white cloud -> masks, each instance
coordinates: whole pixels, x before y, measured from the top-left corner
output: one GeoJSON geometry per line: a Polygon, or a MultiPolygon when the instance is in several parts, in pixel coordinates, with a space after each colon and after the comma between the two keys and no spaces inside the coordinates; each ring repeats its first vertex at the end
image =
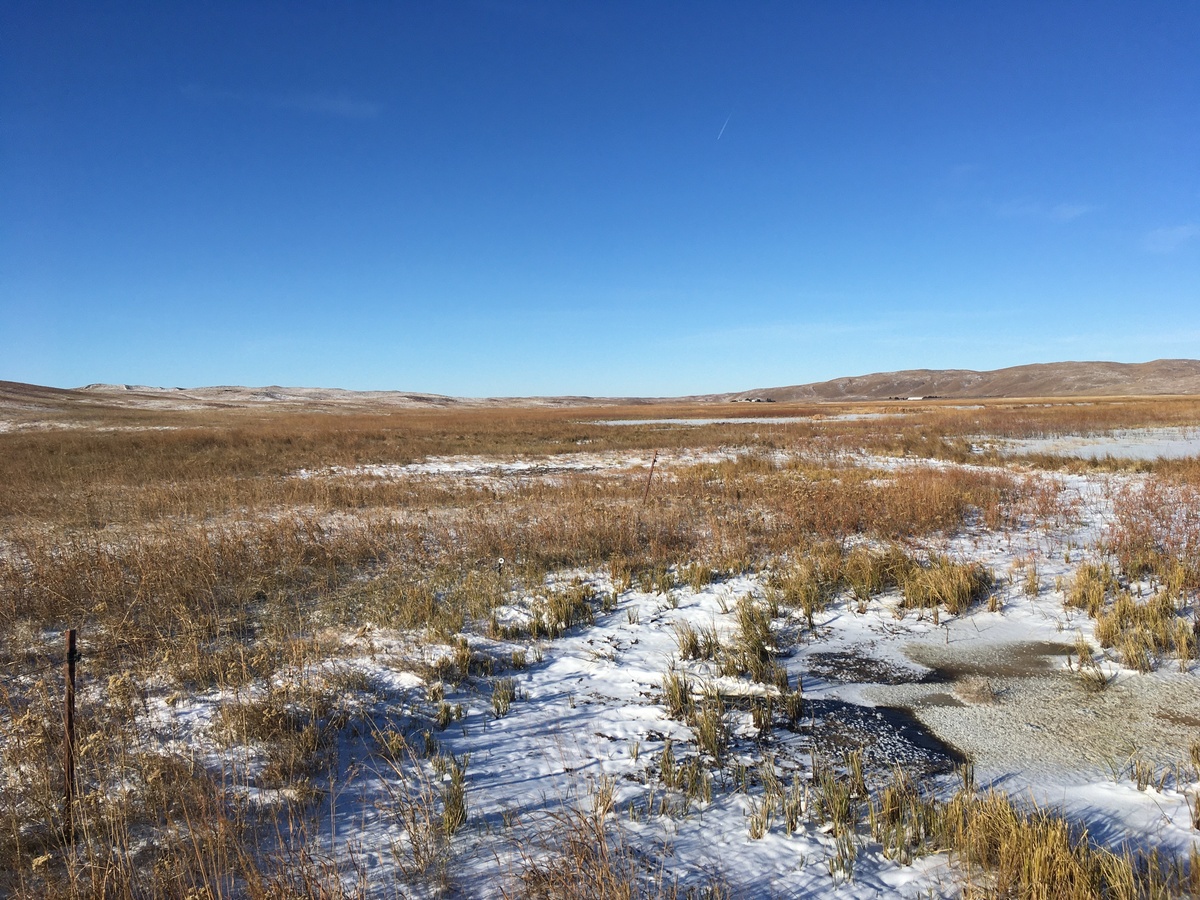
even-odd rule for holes
{"type": "Polygon", "coordinates": [[[373,118],[380,113],[380,105],[371,101],[364,101],[344,95],[324,93],[283,96],[276,99],[275,105],[282,108],[348,118],[373,118]]]}
{"type": "Polygon", "coordinates": [[[1070,203],[1061,203],[1052,207],[1049,211],[1049,216],[1056,221],[1062,222],[1066,222],[1095,211],[1099,208],[1093,204],[1070,203]]]}
{"type": "Polygon", "coordinates": [[[1200,238],[1200,225],[1192,223],[1177,226],[1158,228],[1147,233],[1142,240],[1142,245],[1145,250],[1155,253],[1172,253],[1191,241],[1200,238]]]}
{"type": "Polygon", "coordinates": [[[1020,199],[994,205],[993,210],[997,215],[1007,218],[1034,218],[1065,223],[1096,211],[1101,207],[1093,204],[1064,202],[1051,205],[1039,201],[1020,199]]]}

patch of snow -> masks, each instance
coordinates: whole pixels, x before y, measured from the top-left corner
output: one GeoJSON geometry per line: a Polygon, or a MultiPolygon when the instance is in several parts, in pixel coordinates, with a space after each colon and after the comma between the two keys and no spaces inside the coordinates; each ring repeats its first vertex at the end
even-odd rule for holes
{"type": "Polygon", "coordinates": [[[1164,427],[1140,429],[1120,429],[1100,435],[1068,435],[1044,438],[1007,440],[998,442],[1003,452],[1009,455],[1040,454],[1055,454],[1088,459],[1095,459],[1107,457],[1144,460],[1185,458],[1200,455],[1200,429],[1189,427],[1164,427]]]}
{"type": "MultiPolygon", "coordinates": [[[[604,453],[579,453],[531,458],[525,457],[499,461],[493,457],[473,456],[432,457],[419,463],[362,465],[350,467],[335,466],[318,470],[301,469],[295,473],[296,477],[307,479],[317,477],[363,477],[381,479],[398,479],[426,476],[485,479],[550,476],[561,474],[627,471],[631,469],[649,468],[654,458],[654,454],[604,453]]],[[[722,462],[736,459],[740,452],[730,449],[708,451],[683,450],[659,452],[655,468],[722,462]]]]}
{"type": "Polygon", "coordinates": [[[781,424],[865,420],[893,417],[902,413],[873,413],[816,414],[800,416],[718,417],[696,418],[607,419],[594,420],[591,424],[621,426],[678,425],[690,426],[756,424],[781,424]]]}
{"type": "MultiPolygon", "coordinates": [[[[679,586],[665,594],[623,590],[592,625],[534,645],[469,636],[472,650],[502,661],[525,651],[528,665],[496,672],[515,681],[518,695],[502,718],[493,711],[488,680],[475,678],[444,687],[446,703],[463,706],[463,717],[436,731],[423,674],[455,648],[371,625],[342,635],[338,671],[356,671],[373,686],[361,712],[374,726],[431,732],[443,749],[466,763],[468,822],[451,840],[454,880],[470,896],[500,897],[527,854],[539,855],[541,839],[556,828],[563,810],[588,808],[603,785],[612,790],[615,821],[634,845],[653,849],[669,878],[721,877],[738,898],[956,896],[959,879],[941,853],[902,866],[862,836],[852,883],[830,871],[836,841],[811,822],[788,836],[777,822],[759,841],[749,838],[747,823],[755,793],[735,790],[727,769],[715,770],[712,802],[694,802],[688,816],[655,814],[663,792],[657,768],[668,738],[679,761],[697,756],[691,729],[667,716],[662,697],[662,676],[672,666],[687,672],[697,690],[706,683],[720,689],[730,702],[726,720],[748,764],[770,752],[781,778],[810,777],[815,743],[836,709],[849,709],[878,734],[877,765],[906,760],[913,748],[893,728],[894,707],[906,707],[932,734],[973,758],[980,783],[1063,811],[1101,841],[1185,853],[1197,844],[1186,801],[1187,782],[1141,791],[1123,775],[1135,752],[1165,768],[1190,740],[1200,716],[1197,665],[1139,675],[1106,658],[1101,664],[1116,677],[1105,691],[1090,693],[1054,647],[1072,647],[1078,634],[1095,645],[1093,620],[1065,606],[1055,583],[1068,580],[1082,561],[1099,561],[1117,487],[1142,483],[1139,475],[1038,475],[1058,498],[1054,511],[999,532],[974,523],[955,534],[916,542],[913,549],[986,564],[998,575],[995,613],[982,606],[937,621],[900,609],[898,594],[872,599],[864,611],[844,597],[816,617],[815,631],[804,633],[795,616],[775,622],[781,644],[800,638],[779,661],[805,693],[806,719],[795,729],[776,728],[768,744],[759,743],[749,714],[737,700],[778,690],[723,676],[714,661],[679,661],[676,625],[712,630],[728,642],[734,634],[738,599],[765,597],[765,575],[738,575],[696,590],[679,586]],[[969,693],[941,678],[949,670],[971,671],[988,682],[988,693],[969,693]],[[878,673],[873,680],[836,678],[839,657],[878,673]],[[1023,588],[1035,568],[1038,591],[1023,588]]],[[[381,761],[369,735],[349,729],[338,739],[338,784],[313,819],[329,856],[364,875],[382,897],[396,886],[394,847],[403,845],[403,824],[396,815],[397,773],[381,761]]],[[[298,476],[496,478],[648,468],[652,457],[634,453],[579,454],[501,461],[480,457],[441,457],[410,465],[327,469],[298,476]]],[[[215,693],[148,702],[163,751],[197,754],[211,766],[228,764],[211,730],[216,708],[231,696],[215,693]]],[[[661,466],[734,460],[737,451],[660,453],[661,466]]],[[[515,596],[495,613],[501,625],[527,624],[533,598],[515,596]]],[[[863,457],[859,462],[888,471],[917,466],[952,468],[957,463],[863,457]]],[[[608,595],[614,587],[603,572],[572,572],[551,581],[582,580],[608,595]]],[[[1122,447],[1142,446],[1128,434],[1122,447]]]]}

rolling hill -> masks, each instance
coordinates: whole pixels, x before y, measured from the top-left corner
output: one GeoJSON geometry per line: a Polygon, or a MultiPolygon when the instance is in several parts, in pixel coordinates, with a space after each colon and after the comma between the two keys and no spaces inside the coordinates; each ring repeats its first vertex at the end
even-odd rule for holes
{"type": "Polygon", "coordinates": [[[30,413],[115,407],[142,409],[232,408],[280,405],[307,408],[473,406],[571,406],[685,402],[720,403],[751,400],[783,402],[844,402],[918,398],[972,399],[1044,397],[1200,395],[1200,360],[1176,359],[1137,363],[1095,362],[1059,362],[1018,366],[988,371],[918,369],[839,378],[822,382],[680,398],[586,397],[463,398],[401,391],[353,391],[329,388],[259,387],[226,386],[191,388],[169,388],[134,385],[95,384],[69,390],[0,380],[0,409],[30,413]]]}

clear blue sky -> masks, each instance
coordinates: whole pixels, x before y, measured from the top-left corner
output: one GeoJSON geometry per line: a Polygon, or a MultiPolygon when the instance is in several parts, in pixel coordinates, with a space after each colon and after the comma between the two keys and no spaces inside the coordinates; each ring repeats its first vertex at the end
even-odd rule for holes
{"type": "Polygon", "coordinates": [[[898,368],[989,368],[1048,360],[1200,357],[1200,2],[504,2],[4,2],[0,7],[0,378],[65,386],[101,381],[162,385],[289,384],[497,395],[569,393],[667,395],[789,384],[898,368]]]}

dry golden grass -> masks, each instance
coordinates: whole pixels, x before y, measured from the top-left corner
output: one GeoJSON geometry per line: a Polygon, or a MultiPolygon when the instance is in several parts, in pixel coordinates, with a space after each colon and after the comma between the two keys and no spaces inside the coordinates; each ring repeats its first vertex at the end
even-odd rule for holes
{"type": "MultiPolygon", "coordinates": [[[[0,432],[0,773],[0,892],[23,897],[226,897],[232,878],[248,897],[325,896],[322,863],[297,844],[281,857],[266,853],[261,823],[231,802],[228,777],[137,749],[136,731],[146,690],[244,689],[249,700],[224,708],[217,729],[233,742],[258,744],[270,763],[256,784],[288,788],[298,818],[319,786],[322,755],[347,720],[333,689],[286,696],[249,690],[338,652],[319,638],[327,626],[370,623],[458,642],[462,632],[501,634],[492,613],[514,589],[542,598],[529,633],[552,635],[588,621],[606,601],[577,587],[547,591],[545,574],[576,567],[610,570],[616,583],[663,591],[759,567],[778,569],[777,600],[812,617],[838,591],[862,600],[899,586],[914,605],[960,609],[985,589],[980,572],[939,563],[917,567],[900,544],[974,521],[999,530],[1058,507],[1041,482],[1004,473],[927,468],[877,471],[846,464],[837,453],[863,447],[903,455],[967,459],[966,435],[1016,436],[1196,422],[1200,407],[1194,400],[1041,405],[986,403],[980,410],[925,404],[890,418],[692,426],[605,426],[596,419],[713,414],[712,407],[403,410],[312,413],[245,409],[160,412],[82,408],[43,417],[62,427],[0,432]],[[295,473],[466,454],[494,457],[737,447],[736,461],[660,468],[646,493],[645,470],[581,472],[507,481],[442,478],[377,479],[295,473]],[[72,856],[56,823],[62,726],[47,684],[61,629],[82,628],[80,837],[72,856]],[[892,550],[846,549],[863,539],[892,550]]],[[[1160,515],[1157,496],[1178,512],[1195,502],[1196,466],[1158,463],[1157,494],[1119,499],[1114,553],[1124,568],[1150,573],[1175,593],[1196,587],[1194,526],[1160,515]]],[[[680,634],[681,653],[714,658],[768,684],[777,681],[770,621],[747,605],[734,647],[718,648],[714,637],[680,634]]],[[[560,884],[532,872],[522,883],[530,896],[554,896],[594,870],[620,890],[624,861],[619,853],[582,858],[560,884]]],[[[710,757],[724,752],[725,711],[718,696],[691,701],[685,716],[710,757]]],[[[442,835],[429,837],[428,871],[435,869],[449,829],[440,792],[424,807],[419,784],[403,807],[414,818],[435,816],[442,835]]],[[[440,674],[449,680],[483,674],[468,645],[440,674]]],[[[771,413],[797,416],[814,410],[779,403],[771,413]]],[[[394,734],[387,744],[399,753],[406,738],[394,734]]],[[[756,721],[767,731],[769,708],[756,721]]]]}
{"type": "Polygon", "coordinates": [[[969,784],[946,801],[924,793],[901,769],[897,769],[891,781],[875,794],[869,813],[872,836],[883,845],[885,855],[905,861],[920,853],[947,851],[966,877],[963,896],[975,898],[1022,898],[1026,900],[1088,900],[1095,897],[1130,898],[1193,896],[1200,884],[1200,854],[1193,850],[1190,860],[1163,861],[1155,854],[1115,852],[1094,846],[1085,830],[1076,827],[1051,810],[1025,806],[1000,793],[989,792],[979,796],[969,784]]]}
{"type": "MultiPolygon", "coordinates": [[[[351,498],[327,486],[332,479],[288,477],[302,464],[319,468],[313,440],[300,446],[274,434],[202,441],[181,432],[152,432],[153,452],[139,453],[121,443],[132,435],[116,432],[98,436],[66,435],[75,444],[70,465],[27,473],[10,494],[27,496],[0,555],[0,628],[5,635],[72,626],[84,628],[93,658],[118,660],[124,666],[162,657],[181,680],[211,684],[230,677],[230,667],[258,677],[277,664],[286,630],[318,613],[325,621],[373,620],[381,624],[454,633],[466,622],[486,617],[512,584],[538,585],[547,571],[578,566],[609,567],[639,576],[693,563],[701,574],[740,571],[821,540],[840,540],[855,534],[894,539],[952,530],[973,514],[1002,524],[1022,484],[1003,475],[924,470],[889,475],[835,466],[777,464],[751,452],[736,462],[682,468],[657,480],[646,503],[640,474],[584,473],[518,483],[500,491],[444,478],[360,486],[351,498]],[[87,478],[91,496],[106,496],[111,522],[101,528],[81,522],[69,500],[40,519],[34,512],[50,501],[52,484],[87,478]],[[505,582],[490,575],[498,558],[509,560],[505,582]],[[217,475],[228,467],[243,476],[217,475]]],[[[407,458],[406,451],[367,457],[368,435],[347,435],[330,433],[320,463],[407,458]]],[[[517,439],[538,444],[529,424],[513,435],[507,421],[487,446],[507,448],[517,439]]],[[[567,445],[576,447],[575,425],[540,421],[542,447],[569,425],[567,445]]],[[[449,447],[425,435],[431,450],[483,445],[448,435],[449,447]]],[[[59,434],[16,435],[51,449],[59,434]]],[[[10,638],[0,637],[0,659],[19,654],[10,638]]],[[[549,609],[548,630],[572,624],[549,609]]],[[[684,436],[703,442],[705,434],[689,431],[684,436]]],[[[596,425],[610,435],[625,430],[596,425]]]]}
{"type": "Polygon", "coordinates": [[[231,770],[214,773],[183,758],[140,749],[134,724],[136,699],[113,690],[107,704],[86,704],[80,709],[78,769],[79,793],[72,839],[50,824],[59,822],[60,784],[50,755],[56,755],[61,738],[56,727],[57,711],[43,697],[35,697],[19,719],[0,728],[0,768],[6,775],[0,811],[0,894],[24,897],[180,898],[228,895],[236,884],[246,885],[249,896],[265,896],[253,890],[277,879],[279,861],[254,850],[270,841],[274,829],[256,821],[246,808],[230,803],[231,770]]]}
{"type": "Polygon", "coordinates": [[[1125,487],[1118,491],[1113,502],[1115,524],[1111,531],[1108,548],[1129,578],[1138,579],[1151,575],[1175,593],[1200,589],[1200,558],[1196,555],[1200,545],[1200,488],[1187,483],[1177,483],[1162,477],[1149,477],[1142,485],[1125,487]]]}
{"type": "MultiPolygon", "coordinates": [[[[275,506],[353,507],[388,491],[348,484],[307,483],[283,478],[298,469],[378,463],[407,463],[433,455],[482,454],[554,454],[581,450],[665,449],[684,446],[740,445],[748,441],[747,427],[732,425],[612,427],[596,423],[601,418],[712,416],[714,407],[641,406],[628,408],[391,410],[312,413],[245,409],[162,412],[88,409],[86,427],[0,433],[0,523],[52,522],[86,528],[143,524],[165,518],[217,516],[275,506]]],[[[1200,402],[1193,400],[1117,400],[1087,404],[1059,403],[1046,406],[993,401],[971,410],[931,404],[902,411],[884,406],[891,417],[881,420],[819,419],[754,426],[752,443],[765,448],[885,448],[899,455],[959,457],[964,434],[1021,437],[1155,425],[1194,424],[1200,416],[1200,402]]],[[[814,408],[780,404],[769,412],[782,417],[813,414],[814,408]]],[[[719,408],[720,416],[761,415],[763,411],[719,408]]],[[[1178,462],[1163,465],[1164,470],[1188,472],[1195,464],[1178,462]]],[[[86,414],[72,409],[68,419],[74,423],[86,414]]]]}
{"type": "Polygon", "coordinates": [[[973,604],[986,596],[995,579],[990,571],[978,563],[960,563],[941,556],[934,556],[926,566],[916,565],[910,568],[903,580],[903,607],[921,610],[933,610],[940,606],[956,616],[964,612],[973,604]]]}
{"type": "Polygon", "coordinates": [[[1144,673],[1157,668],[1162,657],[1175,656],[1184,671],[1197,655],[1197,636],[1187,612],[1200,585],[1200,564],[1195,553],[1200,544],[1200,496],[1194,486],[1153,475],[1139,485],[1120,488],[1113,500],[1114,523],[1107,537],[1107,551],[1116,562],[1122,578],[1108,565],[1083,564],[1077,571],[1064,601],[1067,606],[1085,610],[1096,622],[1096,638],[1102,647],[1117,649],[1124,664],[1144,673]],[[1135,597],[1133,582],[1149,580],[1150,594],[1143,598],[1141,585],[1135,597]]]}

